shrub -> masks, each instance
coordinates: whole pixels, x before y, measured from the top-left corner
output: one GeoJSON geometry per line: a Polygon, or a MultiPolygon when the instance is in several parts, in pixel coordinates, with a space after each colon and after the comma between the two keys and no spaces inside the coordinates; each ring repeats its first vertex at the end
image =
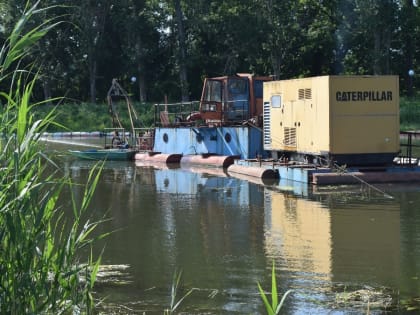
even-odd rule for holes
{"type": "Polygon", "coordinates": [[[40,149],[39,134],[54,123],[54,111],[49,112],[42,120],[35,121],[31,112],[37,104],[31,104],[30,99],[36,80],[36,75],[32,75],[35,65],[26,70],[19,68],[24,57],[29,53],[32,46],[59,22],[53,19],[47,21],[26,31],[33,16],[50,8],[38,8],[38,2],[32,7],[28,7],[0,51],[0,86],[9,85],[8,93],[0,92],[4,109],[0,114],[0,131],[1,137],[0,156],[1,169],[0,176],[0,314],[56,314],[83,311],[89,313],[93,305],[91,292],[99,265],[99,259],[95,261],[91,257],[85,262],[78,261],[77,255],[80,249],[91,244],[93,240],[90,235],[97,223],[82,224],[81,217],[86,211],[100,174],[97,167],[91,172],[82,203],[79,207],[70,197],[73,222],[65,222],[63,214],[64,209],[59,208],[57,201],[64,188],[72,183],[68,178],[55,175],[61,171],[40,149]],[[46,170],[53,165],[55,171],[46,170]]]}

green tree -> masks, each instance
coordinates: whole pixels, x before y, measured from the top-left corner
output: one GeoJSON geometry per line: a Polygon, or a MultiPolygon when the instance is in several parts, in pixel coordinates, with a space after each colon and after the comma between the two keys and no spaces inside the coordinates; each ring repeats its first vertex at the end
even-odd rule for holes
{"type": "Polygon", "coordinates": [[[403,0],[401,4],[401,9],[399,13],[399,21],[400,31],[398,34],[399,41],[398,42],[400,49],[398,50],[399,54],[398,56],[400,61],[398,65],[398,69],[401,69],[399,73],[403,83],[402,88],[407,91],[407,93],[410,97],[413,93],[413,78],[408,75],[408,71],[412,68],[417,74],[420,70],[418,64],[420,61],[419,54],[420,56],[420,47],[419,43],[420,37],[420,13],[418,5],[414,5],[413,0],[403,0]]]}
{"type": "Polygon", "coordinates": [[[350,5],[340,6],[346,10],[341,13],[346,24],[341,26],[340,42],[343,46],[343,55],[344,73],[359,74],[388,74],[392,72],[391,67],[391,57],[392,39],[398,27],[397,20],[398,7],[396,1],[392,0],[362,0],[355,1],[350,5]]]}
{"type": "MultiPolygon", "coordinates": [[[[307,0],[226,0],[216,1],[194,0],[99,0],[63,0],[54,9],[57,15],[68,16],[69,23],[63,23],[39,42],[37,58],[42,60],[40,75],[44,89],[33,91],[38,98],[63,94],[74,99],[95,101],[104,99],[113,78],[117,78],[139,101],[151,100],[162,101],[165,94],[172,101],[200,98],[203,77],[248,72],[259,74],[271,74],[280,79],[323,74],[383,74],[394,73],[400,75],[403,89],[410,90],[413,86],[408,75],[408,69],[413,68],[417,74],[420,36],[419,9],[412,0],[335,0],[329,1],[307,0]],[[137,81],[131,82],[131,77],[135,77],[137,81]]],[[[26,0],[3,0],[0,4],[0,40],[25,8],[26,0]]],[[[57,0],[44,0],[45,5],[56,5],[57,0]]],[[[26,56],[25,62],[31,62],[35,56],[26,56]]]]}
{"type": "MultiPolygon", "coordinates": [[[[84,55],[87,59],[89,90],[90,102],[95,104],[97,96],[97,86],[98,72],[101,66],[106,64],[106,62],[101,63],[102,60],[107,51],[105,45],[106,38],[104,36],[105,24],[107,21],[111,4],[111,0],[81,0],[78,4],[79,11],[73,16],[79,20],[82,38],[82,49],[85,50],[84,55]]],[[[108,55],[108,61],[111,61],[108,55]]]]}
{"type": "Polygon", "coordinates": [[[336,40],[335,35],[337,27],[337,0],[328,1],[306,0],[300,0],[296,19],[298,21],[300,33],[296,35],[301,38],[299,51],[301,58],[300,62],[303,66],[297,68],[300,76],[311,76],[329,74],[334,74],[334,61],[335,57],[334,52],[336,45],[336,40]]]}
{"type": "Polygon", "coordinates": [[[162,57],[165,51],[161,42],[160,29],[162,17],[161,10],[156,2],[139,0],[123,0],[119,6],[114,6],[111,11],[111,22],[116,31],[113,36],[120,38],[121,51],[121,55],[119,67],[115,67],[113,77],[118,78],[124,85],[129,84],[133,95],[143,103],[151,97],[156,99],[163,96],[159,95],[160,89],[157,85],[160,80],[160,67],[164,66],[165,57],[162,57]],[[135,82],[131,81],[132,76],[136,78],[135,82]]]}
{"type": "Polygon", "coordinates": [[[264,36],[262,50],[267,57],[264,59],[269,60],[269,67],[265,68],[271,70],[275,78],[288,78],[296,76],[295,66],[299,65],[299,53],[302,42],[301,33],[297,19],[298,5],[298,1],[284,1],[278,2],[270,0],[261,0],[262,9],[261,11],[267,22],[267,24],[263,29],[264,36]]]}

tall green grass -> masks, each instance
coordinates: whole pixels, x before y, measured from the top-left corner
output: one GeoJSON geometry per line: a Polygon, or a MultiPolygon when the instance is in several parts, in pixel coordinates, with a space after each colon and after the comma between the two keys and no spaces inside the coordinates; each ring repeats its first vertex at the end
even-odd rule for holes
{"type": "Polygon", "coordinates": [[[164,315],[170,315],[175,314],[176,311],[181,304],[187,297],[193,293],[195,289],[193,288],[187,291],[183,296],[178,299],[177,298],[181,285],[182,276],[182,272],[181,270],[179,271],[175,271],[173,275],[172,283],[171,288],[171,299],[170,304],[168,308],[164,310],[164,315]]]}
{"type": "Polygon", "coordinates": [[[0,314],[39,314],[90,313],[93,307],[93,300],[91,292],[99,264],[99,259],[78,257],[80,249],[91,244],[93,240],[91,234],[97,223],[83,223],[81,218],[86,212],[100,174],[100,168],[94,168],[90,175],[81,204],[76,204],[74,196],[69,196],[68,210],[59,206],[58,201],[65,188],[72,185],[70,179],[65,177],[57,165],[40,150],[39,135],[54,122],[54,111],[50,112],[41,120],[34,120],[32,113],[34,107],[38,105],[31,103],[31,96],[37,77],[33,73],[36,68],[34,64],[23,66],[26,57],[37,42],[60,21],[53,19],[47,20],[36,26],[30,23],[35,16],[51,8],[39,8],[39,1],[33,7],[28,6],[0,51],[0,86],[7,86],[7,90],[0,92],[2,108],[0,115],[0,133],[1,137],[0,154],[0,314]],[[72,221],[65,221],[64,212],[69,210],[73,215],[72,221]]]}
{"type": "Polygon", "coordinates": [[[271,279],[271,303],[270,303],[268,296],[265,292],[259,282],[258,285],[257,283],[260,294],[262,300],[266,309],[267,314],[270,315],[275,315],[279,314],[282,309],[283,306],[286,298],[289,294],[293,292],[292,290],[289,290],[284,293],[279,302],[278,298],[278,294],[276,277],[275,266],[274,262],[273,260],[271,279]]]}
{"type": "MultiPolygon", "coordinates": [[[[84,131],[88,132],[93,131],[102,131],[107,128],[113,128],[111,116],[108,110],[108,105],[104,103],[99,103],[95,104],[89,103],[70,103],[65,100],[56,108],[57,116],[55,120],[59,125],[50,125],[47,131],[50,132],[63,131],[62,126],[66,126],[69,131],[84,131]]],[[[154,125],[154,105],[151,103],[132,103],[140,117],[140,122],[136,122],[136,127],[149,127],[154,125]]],[[[124,128],[130,129],[128,112],[125,108],[126,104],[122,103],[118,103],[118,112],[124,128]]],[[[49,113],[52,107],[46,104],[35,109],[35,117],[42,118],[49,113]]]]}
{"type": "Polygon", "coordinates": [[[411,97],[402,97],[400,100],[400,129],[404,131],[420,130],[420,93],[415,96],[411,97]]]}

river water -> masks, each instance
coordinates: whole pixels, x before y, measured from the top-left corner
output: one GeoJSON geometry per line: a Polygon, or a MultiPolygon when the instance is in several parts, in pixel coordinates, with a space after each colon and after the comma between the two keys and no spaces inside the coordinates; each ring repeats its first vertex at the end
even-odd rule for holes
{"type": "MultiPolygon", "coordinates": [[[[106,162],[91,208],[92,219],[109,218],[98,228],[98,233],[114,232],[103,241],[96,243],[95,253],[103,252],[102,264],[113,266],[114,273],[100,280],[96,288],[96,297],[104,299],[100,306],[104,314],[161,314],[169,307],[174,272],[182,270],[182,282],[178,290],[177,301],[191,289],[191,293],[177,308],[177,314],[266,314],[258,289],[258,282],[267,292],[271,291],[271,269],[274,263],[279,294],[293,290],[286,300],[282,314],[406,314],[407,308],[416,307],[420,294],[420,184],[369,186],[363,185],[332,187],[310,187],[288,182],[265,182],[230,177],[223,170],[188,166],[147,165],[136,162],[106,162]],[[369,295],[369,303],[359,296],[364,292],[369,295]],[[375,304],[388,304],[387,311],[375,304]]],[[[74,159],[64,152],[73,146],[48,142],[48,147],[62,164],[63,170],[77,183],[84,183],[94,162],[74,159]]],[[[75,186],[75,197],[81,196],[82,187],[75,186]]]]}

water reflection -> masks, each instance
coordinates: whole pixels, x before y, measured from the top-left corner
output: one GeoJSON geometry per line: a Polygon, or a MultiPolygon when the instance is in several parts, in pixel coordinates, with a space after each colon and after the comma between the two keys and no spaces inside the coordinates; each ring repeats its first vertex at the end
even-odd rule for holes
{"type": "Polygon", "coordinates": [[[329,279],[331,272],[331,251],[332,247],[331,234],[331,219],[329,210],[324,207],[320,203],[302,199],[290,194],[287,194],[266,190],[266,210],[265,214],[266,238],[265,246],[267,253],[276,257],[286,256],[288,260],[281,263],[286,266],[289,271],[310,271],[315,273],[324,279],[329,279]]]}
{"type": "Polygon", "coordinates": [[[400,208],[398,203],[394,201],[383,200],[378,204],[372,203],[368,200],[360,201],[361,197],[353,196],[350,200],[348,195],[343,203],[340,194],[332,195],[313,195],[309,200],[290,194],[281,193],[265,190],[267,203],[265,215],[267,235],[265,247],[268,255],[272,255],[278,259],[284,272],[291,273],[289,277],[293,279],[289,285],[309,294],[316,292],[325,292],[326,297],[318,297],[326,301],[334,299],[334,293],[369,286],[375,288],[398,288],[400,276],[400,208]]]}
{"type": "MultiPolygon", "coordinates": [[[[107,238],[103,264],[129,264],[133,283],[122,286],[101,286],[98,290],[102,296],[108,296],[107,303],[126,306],[134,313],[160,314],[169,302],[169,290],[174,270],[181,267],[184,271],[184,287],[197,289],[182,305],[182,310],[189,314],[264,314],[256,283],[260,282],[268,291],[271,285],[270,272],[272,260],[276,262],[281,293],[291,288],[296,291],[288,300],[286,314],[324,314],[333,310],[335,314],[348,314],[351,304],[344,307],[334,304],[336,293],[368,286],[375,288],[386,287],[407,292],[418,288],[418,281],[411,280],[419,270],[417,263],[420,252],[416,242],[420,237],[420,232],[411,221],[420,222],[420,215],[415,211],[419,196],[418,192],[407,195],[401,192],[394,192],[395,199],[388,199],[367,190],[319,191],[291,186],[287,183],[263,185],[229,176],[222,170],[197,168],[124,162],[106,163],[92,206],[92,214],[98,218],[106,215],[112,219],[100,226],[100,232],[119,230],[107,238]],[[413,256],[401,257],[400,252],[413,252],[413,256]]],[[[75,181],[84,182],[92,163],[67,159],[65,167],[75,181]]],[[[106,243],[100,243],[97,249],[98,253],[106,243]]]]}

